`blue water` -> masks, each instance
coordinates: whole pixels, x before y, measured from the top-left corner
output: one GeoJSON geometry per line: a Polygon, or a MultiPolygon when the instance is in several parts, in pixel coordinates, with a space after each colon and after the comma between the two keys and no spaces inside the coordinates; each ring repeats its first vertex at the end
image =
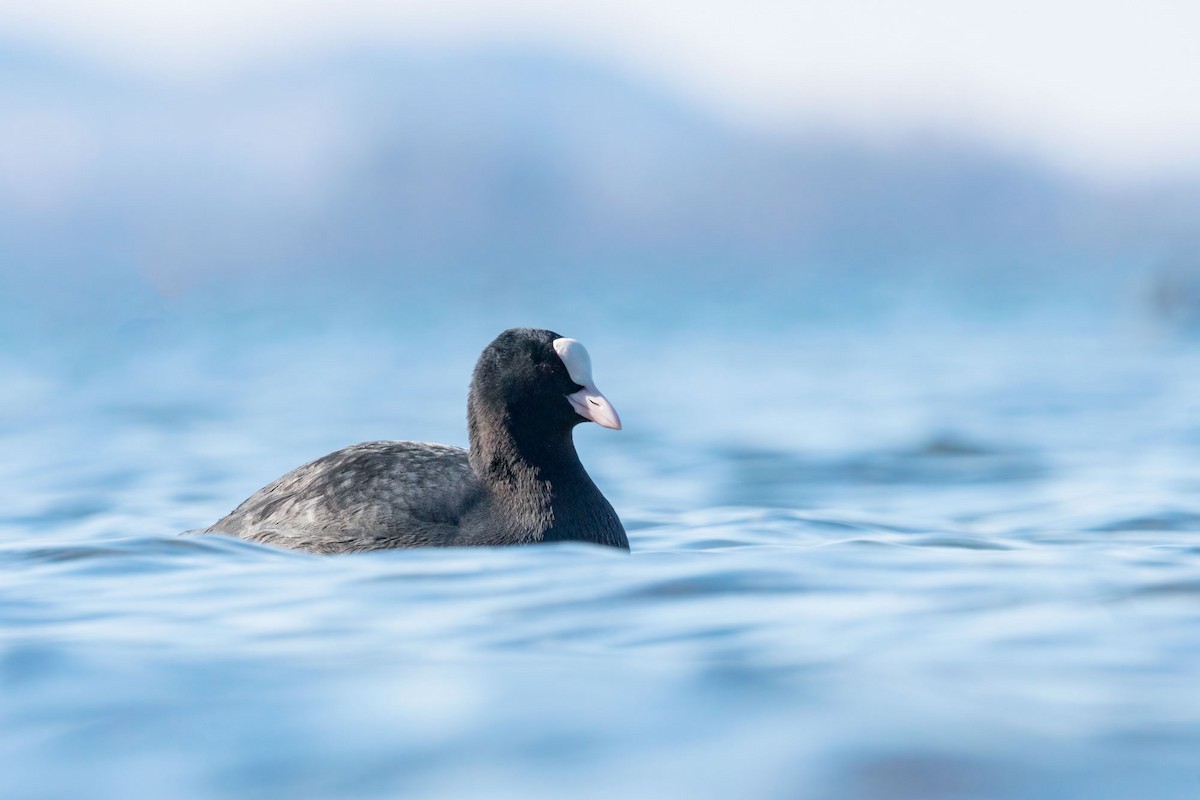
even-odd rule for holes
{"type": "Polygon", "coordinates": [[[373,438],[411,438],[463,444],[464,389],[475,354],[506,319],[437,327],[371,318],[216,319],[176,326],[151,319],[89,335],[46,336],[0,355],[0,785],[1,798],[449,797],[932,798],[1197,798],[1200,783],[1200,350],[1121,324],[974,324],[901,318],[878,324],[651,327],[585,314],[574,328],[563,314],[544,323],[589,345],[599,385],[621,411],[626,431],[578,430],[580,454],[630,530],[631,555],[581,545],[317,556],[177,532],[207,525],[282,471],[343,445],[373,438]]]}

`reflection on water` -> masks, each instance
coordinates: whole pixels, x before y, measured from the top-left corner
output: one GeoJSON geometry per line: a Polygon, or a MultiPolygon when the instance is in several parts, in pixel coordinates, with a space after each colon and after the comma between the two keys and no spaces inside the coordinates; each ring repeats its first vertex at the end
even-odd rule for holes
{"type": "Polygon", "coordinates": [[[585,462],[627,523],[632,555],[578,545],[502,550],[384,552],[331,558],[284,551],[221,537],[177,537],[176,532],[209,524],[255,488],[302,461],[358,439],[410,436],[462,444],[464,382],[479,341],[448,333],[436,351],[401,331],[373,338],[327,331],[254,342],[213,342],[220,332],[132,346],[125,360],[0,363],[9,387],[0,476],[0,797],[469,797],[1194,798],[1200,785],[1200,609],[1200,436],[1196,353],[1095,336],[1039,339],[1019,331],[937,338],[877,333],[775,336],[773,346],[687,337],[686,345],[581,334],[628,426],[622,435],[584,428],[577,437],[585,462]]]}

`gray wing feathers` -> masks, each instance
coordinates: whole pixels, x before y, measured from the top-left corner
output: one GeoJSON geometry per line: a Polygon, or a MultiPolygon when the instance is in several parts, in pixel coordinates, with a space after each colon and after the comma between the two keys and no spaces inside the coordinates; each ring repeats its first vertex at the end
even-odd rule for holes
{"type": "Polygon", "coordinates": [[[323,553],[450,544],[458,532],[458,520],[483,491],[469,464],[467,451],[446,445],[412,442],[369,442],[345,448],[295,469],[253,495],[205,532],[229,533],[244,539],[323,553]]]}

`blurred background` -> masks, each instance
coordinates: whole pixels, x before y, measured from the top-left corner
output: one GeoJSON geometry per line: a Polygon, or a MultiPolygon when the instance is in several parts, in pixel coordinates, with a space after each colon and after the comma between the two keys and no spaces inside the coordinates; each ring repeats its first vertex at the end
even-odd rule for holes
{"type": "Polygon", "coordinates": [[[637,310],[679,325],[741,325],[769,314],[780,319],[967,306],[976,314],[1010,315],[1045,306],[1096,309],[1128,319],[1143,313],[1192,314],[1200,185],[1200,60],[1191,39],[1200,11],[1178,2],[1016,2],[986,9],[932,0],[901,6],[882,2],[637,4],[423,2],[83,3],[6,3],[0,15],[0,240],[7,325],[27,337],[160,323],[205,305],[256,311],[314,297],[319,306],[381,305],[391,317],[428,315],[459,321],[502,303],[538,315],[637,310]]]}
{"type": "Polygon", "coordinates": [[[0,752],[4,797],[512,797],[1195,798],[1200,737],[1200,548],[1200,350],[1200,4],[1170,0],[693,2],[185,0],[8,0],[0,5],[0,752]],[[358,440],[407,438],[465,445],[466,382],[481,347],[506,326],[546,327],[583,341],[626,430],[578,429],[581,457],[628,527],[634,556],[620,559],[573,547],[490,552],[384,553],[325,560],[180,531],[207,526],[283,471],[358,440]]]}

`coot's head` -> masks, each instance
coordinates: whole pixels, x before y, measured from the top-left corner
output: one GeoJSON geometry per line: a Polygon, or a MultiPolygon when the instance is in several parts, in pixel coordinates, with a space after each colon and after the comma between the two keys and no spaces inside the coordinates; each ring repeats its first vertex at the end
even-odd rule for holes
{"type": "Polygon", "coordinates": [[[620,430],[621,423],[616,411],[595,385],[592,379],[590,357],[581,343],[547,330],[521,328],[504,331],[485,348],[476,365],[472,381],[469,404],[472,417],[480,413],[505,416],[513,423],[531,430],[566,428],[585,421],[593,421],[605,427],[620,430]]]}

